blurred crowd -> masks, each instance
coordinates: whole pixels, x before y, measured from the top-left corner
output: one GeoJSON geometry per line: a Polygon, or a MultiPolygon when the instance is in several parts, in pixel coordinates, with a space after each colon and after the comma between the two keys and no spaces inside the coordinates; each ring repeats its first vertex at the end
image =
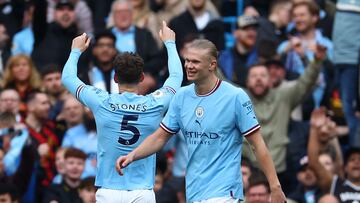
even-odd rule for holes
{"type": "MultiPolygon", "coordinates": [[[[359,91],[360,47],[360,1],[352,0],[129,0],[0,0],[0,197],[10,202],[57,202],[86,203],[95,202],[94,177],[96,173],[97,138],[95,122],[92,113],[66,91],[61,83],[61,72],[69,54],[73,38],[85,32],[92,38],[91,47],[80,57],[78,75],[85,83],[112,93],[118,93],[118,87],[114,80],[112,61],[118,52],[137,52],[144,60],[145,79],[141,84],[140,94],[148,94],[162,85],[167,76],[167,53],[158,35],[162,20],[168,22],[169,27],[175,31],[177,48],[181,58],[191,40],[202,38],[212,41],[219,51],[218,76],[246,90],[252,100],[257,117],[261,125],[263,136],[273,158],[278,175],[289,202],[307,203],[322,202],[360,202],[360,114],[359,91]],[[230,17],[230,21],[224,19],[230,17]]],[[[184,186],[187,158],[185,137],[179,131],[157,157],[157,169],[154,189],[158,203],[185,202],[184,186]]],[[[246,202],[251,203],[259,202],[268,203],[271,189],[260,172],[250,145],[244,139],[243,148],[242,170],[246,202]]],[[[184,73],[183,85],[189,84],[184,73]]]]}

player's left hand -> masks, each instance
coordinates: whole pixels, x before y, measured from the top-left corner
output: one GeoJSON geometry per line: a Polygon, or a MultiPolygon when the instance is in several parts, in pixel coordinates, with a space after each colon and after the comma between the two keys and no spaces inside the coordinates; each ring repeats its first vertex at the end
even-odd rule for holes
{"type": "Polygon", "coordinates": [[[89,47],[90,43],[90,37],[85,33],[81,34],[83,35],[77,36],[77,37],[73,39],[72,43],[72,47],[70,48],[74,49],[76,48],[78,49],[82,52],[83,52],[89,47]]]}
{"type": "Polygon", "coordinates": [[[162,27],[159,32],[159,36],[162,41],[164,42],[168,40],[172,40],[175,41],[175,32],[167,26],[167,24],[164,20],[162,23],[162,27]]]}
{"type": "Polygon", "coordinates": [[[269,202],[274,203],[284,203],[286,202],[286,198],[280,186],[279,188],[271,190],[271,201],[269,202]]]}
{"type": "Polygon", "coordinates": [[[121,176],[125,174],[124,173],[122,169],[129,165],[132,161],[132,160],[131,156],[127,155],[126,156],[122,156],[120,157],[116,160],[116,164],[115,165],[116,169],[121,176]]]}

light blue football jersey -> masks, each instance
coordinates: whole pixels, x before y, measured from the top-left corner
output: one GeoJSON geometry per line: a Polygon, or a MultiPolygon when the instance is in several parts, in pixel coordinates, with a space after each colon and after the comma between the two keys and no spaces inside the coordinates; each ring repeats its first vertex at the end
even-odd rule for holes
{"type": "Polygon", "coordinates": [[[186,192],[187,202],[199,201],[217,197],[233,197],[239,199],[243,199],[243,195],[242,178],[240,168],[241,156],[243,137],[248,135],[260,128],[250,100],[248,96],[243,90],[223,81],[218,80],[216,85],[211,92],[206,95],[196,95],[194,84],[181,88],[171,102],[168,112],[160,125],[162,128],[170,133],[175,133],[180,129],[185,137],[187,145],[189,159],[186,171],[186,192]]]}
{"type": "Polygon", "coordinates": [[[97,166],[96,180],[95,185],[103,188],[125,190],[152,189],[154,184],[155,168],[155,154],[144,159],[136,161],[124,169],[124,176],[120,176],[115,168],[115,164],[116,160],[119,156],[126,155],[140,145],[145,138],[157,129],[170,102],[176,90],[180,88],[183,76],[181,63],[177,53],[174,41],[167,41],[165,45],[168,51],[169,77],[165,82],[163,87],[151,94],[144,96],[138,95],[134,93],[125,92],[120,94],[112,94],[92,86],[86,85],[76,77],[76,65],[80,55],[80,50],[72,50],[69,58],[64,68],[62,78],[64,84],[70,92],[78,98],[81,102],[92,110],[96,122],[98,139],[97,166]]]}

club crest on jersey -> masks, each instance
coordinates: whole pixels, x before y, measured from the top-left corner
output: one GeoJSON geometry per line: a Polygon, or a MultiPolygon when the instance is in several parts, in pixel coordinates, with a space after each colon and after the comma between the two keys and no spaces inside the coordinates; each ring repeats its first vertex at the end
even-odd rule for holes
{"type": "Polygon", "coordinates": [[[204,110],[203,107],[199,106],[198,108],[197,106],[195,113],[197,118],[202,118],[204,114],[204,110]]]}

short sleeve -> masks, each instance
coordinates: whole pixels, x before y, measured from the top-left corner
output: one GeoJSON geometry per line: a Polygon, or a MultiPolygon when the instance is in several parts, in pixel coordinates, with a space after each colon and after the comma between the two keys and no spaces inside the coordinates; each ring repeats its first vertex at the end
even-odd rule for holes
{"type": "Polygon", "coordinates": [[[82,84],[77,87],[75,95],[78,100],[82,102],[85,106],[89,107],[94,113],[98,107],[102,102],[104,100],[109,96],[108,92],[100,89],[93,86],[86,85],[82,84]]]}
{"type": "Polygon", "coordinates": [[[179,100],[177,95],[175,95],[170,103],[169,109],[168,110],[165,116],[160,124],[160,127],[164,129],[166,131],[171,134],[174,134],[178,132],[180,128],[179,123],[179,119],[178,121],[180,110],[179,106],[177,102],[179,100]]]}
{"type": "Polygon", "coordinates": [[[236,124],[243,136],[247,136],[251,134],[261,127],[260,126],[256,117],[254,109],[251,101],[248,95],[242,90],[238,93],[238,94],[236,98],[236,124]]]}

